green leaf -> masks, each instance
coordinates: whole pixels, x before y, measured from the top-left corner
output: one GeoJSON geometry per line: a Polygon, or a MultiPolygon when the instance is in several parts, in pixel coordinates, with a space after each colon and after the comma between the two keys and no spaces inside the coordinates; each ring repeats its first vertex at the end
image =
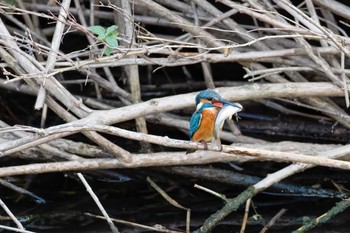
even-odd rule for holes
{"type": "Polygon", "coordinates": [[[118,42],[116,38],[117,37],[111,36],[106,36],[105,40],[107,44],[111,47],[115,48],[118,47],[118,42]]]}
{"type": "Polygon", "coordinates": [[[117,39],[117,38],[119,34],[119,33],[115,31],[109,34],[106,35],[112,37],[113,37],[117,39]]]}
{"type": "Polygon", "coordinates": [[[106,36],[106,34],[100,34],[100,36],[99,34],[97,38],[101,40],[104,40],[106,36]]]}
{"type": "Polygon", "coordinates": [[[111,54],[112,49],[108,46],[106,46],[105,49],[105,54],[108,56],[112,55],[111,54]]]}
{"type": "Polygon", "coordinates": [[[106,31],[106,34],[109,35],[114,32],[115,32],[118,27],[119,26],[113,25],[109,27],[108,27],[106,31]]]}
{"type": "Polygon", "coordinates": [[[99,35],[100,36],[106,34],[106,32],[105,28],[101,27],[103,26],[96,25],[95,26],[91,26],[90,25],[89,30],[95,34],[99,35]]]}

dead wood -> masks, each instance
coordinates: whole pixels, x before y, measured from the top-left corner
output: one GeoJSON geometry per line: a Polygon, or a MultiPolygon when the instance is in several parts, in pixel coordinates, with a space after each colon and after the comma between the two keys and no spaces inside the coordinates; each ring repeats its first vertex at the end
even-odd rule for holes
{"type": "MultiPolygon", "coordinates": [[[[347,34],[350,6],[343,1],[329,0],[306,0],[297,6],[296,1],[278,0],[254,1],[230,1],[128,0],[101,1],[89,0],[37,1],[19,0],[0,3],[0,115],[0,158],[4,165],[0,171],[0,177],[58,172],[59,175],[86,171],[96,180],[99,176],[118,177],[124,181],[130,179],[116,171],[96,172],[97,169],[116,169],[127,172],[130,167],[138,174],[137,180],[146,183],[144,173],[151,174],[155,171],[164,175],[160,170],[143,169],[147,167],[157,168],[167,166],[207,164],[199,171],[195,168],[170,168],[167,172],[185,173],[193,179],[205,179],[218,189],[209,191],[223,196],[225,192],[237,198],[224,198],[224,208],[214,204],[201,220],[193,219],[191,231],[206,232],[220,226],[220,221],[244,203],[280,181],[315,166],[330,167],[335,173],[350,169],[350,163],[346,161],[350,153],[348,147],[350,125],[349,106],[349,74],[350,40],[347,34]],[[215,88],[224,98],[242,103],[244,107],[238,123],[228,122],[221,136],[226,145],[221,152],[211,148],[205,152],[203,145],[188,141],[189,116],[195,110],[194,99],[198,91],[206,88],[215,88]],[[261,174],[261,178],[245,184],[247,189],[233,192],[222,187],[219,174],[210,177],[199,174],[221,172],[219,167],[229,165],[246,175],[253,172],[261,174]],[[248,166],[264,165],[262,171],[252,171],[248,166]],[[98,25],[102,34],[97,35],[89,26],[98,25]],[[186,155],[185,149],[197,149],[197,153],[186,155]],[[292,164],[283,169],[281,162],[292,164]]],[[[112,231],[119,232],[106,208],[82,174],[77,175],[102,212],[112,231]]],[[[150,227],[128,222],[130,228],[157,229],[162,232],[179,232],[181,224],[164,223],[150,227]]],[[[20,231],[28,232],[6,205],[6,200],[1,199],[1,205],[20,231]]],[[[332,180],[334,186],[319,190],[346,196],[346,189],[332,180]]],[[[3,180],[3,184],[22,194],[38,197],[19,185],[3,180]]],[[[186,216],[185,230],[190,232],[190,216],[186,216]]],[[[320,198],[326,198],[310,187],[306,192],[313,192],[320,198]]],[[[249,229],[251,223],[245,217],[244,229],[249,229]]],[[[185,203],[188,214],[193,203],[185,203]]],[[[162,190],[163,196],[177,196],[167,194],[168,190],[162,190]]],[[[297,191],[303,184],[293,184],[297,191]]],[[[142,197],[139,203],[146,202],[148,197],[142,197]]],[[[84,213],[84,217],[98,216],[84,213]]],[[[335,214],[323,221],[329,221],[335,214]]],[[[327,179],[326,172],[321,178],[327,179]]]]}

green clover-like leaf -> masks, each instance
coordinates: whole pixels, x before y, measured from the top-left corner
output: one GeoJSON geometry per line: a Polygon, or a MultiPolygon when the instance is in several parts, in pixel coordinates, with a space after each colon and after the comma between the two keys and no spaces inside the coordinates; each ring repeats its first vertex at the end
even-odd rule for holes
{"type": "Polygon", "coordinates": [[[116,29],[119,27],[115,25],[111,25],[113,26],[108,27],[106,31],[106,34],[109,35],[116,31],[116,29]]]}
{"type": "Polygon", "coordinates": [[[99,25],[89,26],[89,30],[95,34],[98,34],[97,39],[105,42],[106,43],[105,50],[105,54],[108,56],[110,56],[112,52],[112,49],[117,47],[119,46],[117,38],[119,33],[116,31],[118,27],[119,26],[113,25],[111,26],[106,29],[103,27],[99,25]]]}
{"type": "Polygon", "coordinates": [[[97,36],[105,35],[106,33],[105,27],[104,29],[102,26],[96,25],[95,26],[91,26],[90,25],[89,30],[95,34],[99,35],[97,36]]]}
{"type": "Polygon", "coordinates": [[[108,56],[112,55],[111,54],[112,49],[108,46],[106,46],[105,49],[105,54],[108,56]]]}
{"type": "Polygon", "coordinates": [[[105,40],[106,34],[100,34],[100,36],[99,34],[97,38],[101,40],[105,40]]]}
{"type": "Polygon", "coordinates": [[[119,34],[117,31],[113,31],[115,32],[111,32],[110,34],[107,34],[107,36],[116,38],[116,40],[119,34]]]}
{"type": "Polygon", "coordinates": [[[118,41],[115,36],[111,36],[109,35],[105,37],[105,40],[107,44],[111,47],[115,48],[118,47],[118,41]]]}

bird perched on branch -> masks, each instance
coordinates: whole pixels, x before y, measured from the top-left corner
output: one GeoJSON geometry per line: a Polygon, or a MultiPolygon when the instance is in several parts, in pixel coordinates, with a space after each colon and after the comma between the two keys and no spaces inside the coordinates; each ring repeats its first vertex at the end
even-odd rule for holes
{"type": "Polygon", "coordinates": [[[220,150],[222,149],[220,138],[220,134],[225,120],[243,109],[242,105],[238,103],[231,102],[227,100],[222,98],[219,94],[212,90],[209,89],[201,91],[195,98],[196,106],[196,111],[192,115],[190,122],[190,127],[189,132],[191,141],[200,142],[204,143],[206,150],[207,148],[207,143],[210,142],[216,147],[220,150]]]}

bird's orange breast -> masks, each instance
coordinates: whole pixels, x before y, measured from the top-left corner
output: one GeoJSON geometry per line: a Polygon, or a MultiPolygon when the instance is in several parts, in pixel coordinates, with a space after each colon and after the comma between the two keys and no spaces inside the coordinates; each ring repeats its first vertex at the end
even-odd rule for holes
{"type": "Polygon", "coordinates": [[[213,135],[214,131],[214,127],[216,116],[218,112],[218,109],[204,109],[202,112],[202,116],[200,124],[198,128],[192,137],[192,141],[200,141],[211,142],[213,135]]]}

